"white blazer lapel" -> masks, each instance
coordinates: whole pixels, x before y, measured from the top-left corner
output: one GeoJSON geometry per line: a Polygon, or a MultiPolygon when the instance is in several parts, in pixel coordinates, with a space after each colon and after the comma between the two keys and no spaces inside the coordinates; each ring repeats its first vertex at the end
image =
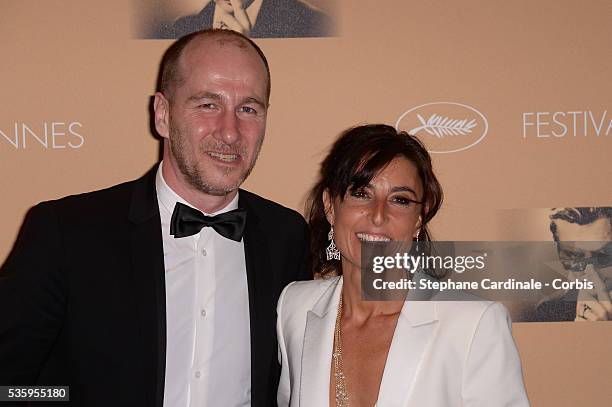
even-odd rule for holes
{"type": "Polygon", "coordinates": [[[299,406],[303,407],[318,406],[324,407],[329,405],[329,392],[334,333],[338,305],[342,287],[342,278],[340,278],[327,289],[307,315],[302,355],[299,402],[299,406]]]}
{"type": "Polygon", "coordinates": [[[404,304],[396,326],[383,374],[377,405],[383,407],[403,407],[407,405],[408,398],[413,390],[414,383],[427,346],[434,334],[437,323],[435,312],[435,302],[429,301],[411,301],[407,300],[404,304]]]}

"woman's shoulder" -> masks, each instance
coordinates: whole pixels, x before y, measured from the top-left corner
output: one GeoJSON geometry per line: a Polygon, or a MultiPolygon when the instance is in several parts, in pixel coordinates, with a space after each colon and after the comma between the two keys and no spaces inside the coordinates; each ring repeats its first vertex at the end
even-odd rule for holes
{"type": "MultiPolygon", "coordinates": [[[[501,304],[478,296],[473,293],[460,289],[430,290],[421,290],[411,291],[408,296],[408,300],[420,301],[425,300],[435,311],[436,316],[438,320],[449,320],[465,322],[472,321],[478,322],[483,315],[490,313],[497,317],[501,316],[505,318],[506,308],[501,304]]],[[[422,280],[436,281],[436,279],[427,274],[421,272],[414,276],[414,280],[418,283],[422,280]]]]}
{"type": "Polygon", "coordinates": [[[436,298],[435,305],[438,318],[443,321],[454,324],[477,327],[483,324],[491,323],[509,325],[511,321],[506,307],[502,303],[484,299],[469,293],[463,293],[450,296],[443,296],[436,298]]]}
{"type": "Polygon", "coordinates": [[[320,298],[327,293],[331,294],[339,282],[341,277],[330,277],[306,281],[296,281],[291,283],[285,287],[279,299],[278,307],[286,308],[290,309],[301,308],[311,309],[320,298]]]}
{"type": "Polygon", "coordinates": [[[286,289],[290,289],[293,291],[308,291],[317,290],[323,287],[327,288],[332,285],[337,284],[340,278],[339,276],[331,276],[333,277],[317,278],[312,280],[300,281],[295,281],[287,285],[286,289]]]}
{"type": "Polygon", "coordinates": [[[334,288],[338,283],[341,277],[320,278],[306,281],[294,281],[286,286],[281,295],[281,299],[284,297],[289,297],[296,300],[298,299],[317,298],[328,290],[334,288]]]}

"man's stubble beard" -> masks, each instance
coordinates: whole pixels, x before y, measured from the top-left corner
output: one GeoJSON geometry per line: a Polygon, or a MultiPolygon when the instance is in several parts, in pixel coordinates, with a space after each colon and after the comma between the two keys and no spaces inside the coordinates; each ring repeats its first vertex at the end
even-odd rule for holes
{"type": "MultiPolygon", "coordinates": [[[[171,125],[170,134],[170,150],[175,159],[180,172],[190,186],[203,193],[214,196],[225,196],[237,190],[250,174],[256,163],[263,141],[263,135],[260,139],[256,146],[252,161],[244,172],[235,183],[227,186],[215,186],[212,181],[206,179],[206,174],[199,168],[197,159],[195,154],[189,154],[186,139],[180,129],[171,125]]],[[[240,146],[232,147],[220,142],[211,149],[228,153],[234,153],[239,154],[241,158],[246,156],[246,148],[240,146]]],[[[200,154],[207,154],[204,152],[212,146],[203,143],[197,147],[200,154]]],[[[230,174],[231,170],[228,168],[224,175],[230,174]]]]}

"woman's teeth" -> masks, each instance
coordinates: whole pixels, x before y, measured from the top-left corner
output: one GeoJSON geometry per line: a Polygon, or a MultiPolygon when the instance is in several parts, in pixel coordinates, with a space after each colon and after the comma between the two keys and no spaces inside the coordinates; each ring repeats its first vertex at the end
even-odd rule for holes
{"type": "Polygon", "coordinates": [[[391,241],[390,237],[378,235],[372,235],[364,233],[357,233],[356,235],[359,240],[362,241],[375,241],[375,242],[379,241],[386,242],[391,241]]]}

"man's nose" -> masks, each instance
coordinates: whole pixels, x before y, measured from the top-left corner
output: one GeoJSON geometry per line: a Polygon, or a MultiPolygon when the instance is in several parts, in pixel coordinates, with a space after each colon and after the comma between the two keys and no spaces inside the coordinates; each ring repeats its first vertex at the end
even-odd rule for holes
{"type": "Polygon", "coordinates": [[[235,143],[240,137],[238,117],[234,111],[229,109],[225,111],[220,119],[220,125],[219,132],[217,132],[218,138],[226,144],[230,145],[235,143]]]}

